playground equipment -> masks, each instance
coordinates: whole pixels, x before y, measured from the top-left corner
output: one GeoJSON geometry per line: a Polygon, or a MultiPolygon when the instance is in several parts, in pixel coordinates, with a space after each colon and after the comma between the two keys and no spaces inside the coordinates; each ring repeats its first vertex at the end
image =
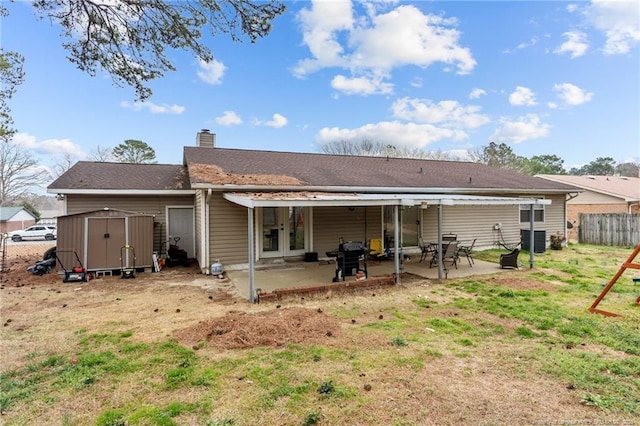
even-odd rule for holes
{"type": "MultiPolygon", "coordinates": [[[[589,309],[589,311],[593,313],[597,313],[608,316],[620,316],[614,313],[597,309],[597,307],[600,302],[605,296],[624,272],[627,268],[636,269],[640,270],[640,264],[636,263],[633,263],[633,261],[640,251],[640,244],[636,246],[636,247],[632,254],[629,257],[621,266],[619,270],[611,280],[605,287],[599,296],[598,296],[589,309]]],[[[640,304],[640,295],[636,300],[636,304],[640,304]]],[[[633,282],[638,282],[634,277],[633,282]]]]}

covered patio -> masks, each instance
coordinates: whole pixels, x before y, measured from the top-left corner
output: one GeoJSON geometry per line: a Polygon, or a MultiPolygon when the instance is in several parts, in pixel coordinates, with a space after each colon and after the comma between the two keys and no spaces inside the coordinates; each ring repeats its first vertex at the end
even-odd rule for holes
{"type": "MultiPolygon", "coordinates": [[[[260,207],[289,206],[394,206],[395,233],[391,259],[379,265],[371,264],[369,276],[390,276],[396,284],[400,282],[402,273],[410,273],[432,279],[452,278],[466,270],[468,275],[479,274],[481,270],[501,271],[499,265],[491,264],[482,269],[481,263],[470,268],[465,257],[461,259],[457,268],[450,267],[448,273],[443,267],[442,257],[438,257],[435,268],[430,268],[429,262],[418,262],[420,254],[411,262],[404,262],[400,255],[402,249],[399,245],[400,238],[398,234],[400,211],[401,206],[419,206],[424,209],[433,206],[438,207],[438,245],[442,247],[442,207],[461,205],[469,206],[504,205],[528,205],[532,211],[530,229],[534,230],[533,213],[534,206],[551,204],[550,200],[535,198],[498,197],[492,196],[470,195],[398,193],[332,193],[310,192],[282,192],[278,193],[224,193],[224,199],[247,208],[247,229],[249,241],[248,260],[247,270],[232,271],[230,276],[238,289],[252,303],[260,292],[286,287],[285,282],[293,283],[289,287],[300,287],[306,285],[317,285],[322,282],[320,277],[327,277],[327,282],[332,282],[335,263],[331,262],[322,266],[318,261],[317,268],[304,266],[284,267],[293,273],[287,278],[278,275],[278,267],[262,270],[257,268],[256,256],[254,210],[260,207]],[[328,271],[320,273],[320,267],[324,267],[328,271]],[[380,271],[376,273],[376,266],[381,267],[380,271]]],[[[533,268],[533,239],[531,239],[531,255],[529,263],[533,268]]],[[[282,263],[286,266],[286,260],[282,258],[282,263]]]]}

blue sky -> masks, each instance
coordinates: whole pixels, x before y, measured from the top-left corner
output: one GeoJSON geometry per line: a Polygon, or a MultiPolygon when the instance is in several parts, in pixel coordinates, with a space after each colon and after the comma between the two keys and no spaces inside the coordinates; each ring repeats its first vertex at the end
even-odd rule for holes
{"type": "Polygon", "coordinates": [[[508,144],[520,156],[554,154],[564,159],[566,169],[580,166],[601,157],[613,157],[617,162],[640,161],[640,2],[476,1],[359,2],[337,1],[287,1],[288,12],[275,20],[271,35],[254,43],[234,43],[224,35],[206,39],[216,61],[205,65],[183,51],[169,52],[178,70],[152,83],[153,97],[144,103],[136,102],[133,89],[116,87],[109,76],[100,72],[94,78],[76,69],[66,58],[60,28],[46,19],[38,20],[28,2],[4,3],[11,15],[2,19],[2,47],[24,54],[26,78],[10,103],[18,133],[14,139],[48,167],[66,153],[78,160],[88,159],[97,146],[112,148],[129,138],[142,140],[154,148],[159,163],[182,163],[182,146],[195,144],[196,133],[205,127],[215,134],[218,147],[320,153],[319,144],[336,140],[372,140],[403,146],[460,153],[487,145],[491,141],[508,144]]]}

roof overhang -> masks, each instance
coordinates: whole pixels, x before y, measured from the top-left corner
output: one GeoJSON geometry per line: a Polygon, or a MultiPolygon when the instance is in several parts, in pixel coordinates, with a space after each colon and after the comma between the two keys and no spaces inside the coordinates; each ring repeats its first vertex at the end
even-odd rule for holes
{"type": "Polygon", "coordinates": [[[418,206],[425,208],[434,205],[533,205],[550,205],[552,200],[536,198],[512,197],[499,197],[487,196],[440,194],[387,194],[353,193],[289,192],[275,192],[273,193],[224,193],[223,197],[229,201],[248,208],[265,207],[289,207],[294,206],[299,207],[322,206],[378,206],[385,205],[418,206]]]}
{"type": "Polygon", "coordinates": [[[134,189],[126,190],[104,189],[70,189],[55,188],[51,189],[47,189],[47,193],[59,194],[90,195],[169,195],[192,195],[196,193],[196,190],[191,189],[191,190],[180,189],[172,190],[144,190],[134,189]]]}

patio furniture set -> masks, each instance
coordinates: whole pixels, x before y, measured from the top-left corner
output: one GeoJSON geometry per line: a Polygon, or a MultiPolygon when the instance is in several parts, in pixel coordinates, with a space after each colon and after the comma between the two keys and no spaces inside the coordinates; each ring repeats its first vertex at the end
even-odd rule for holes
{"type": "MultiPolygon", "coordinates": [[[[469,244],[463,244],[457,239],[457,235],[452,233],[442,234],[442,252],[441,259],[446,275],[448,272],[447,264],[457,269],[459,260],[464,257],[469,262],[469,267],[473,267],[474,262],[473,255],[473,249],[477,240],[476,238],[469,244]]],[[[439,253],[439,242],[425,242],[420,236],[419,243],[421,251],[420,263],[429,259],[429,267],[437,266],[440,258],[439,253]]],[[[515,248],[511,252],[500,255],[500,268],[512,268],[519,269],[518,262],[519,249],[515,248]]]]}

